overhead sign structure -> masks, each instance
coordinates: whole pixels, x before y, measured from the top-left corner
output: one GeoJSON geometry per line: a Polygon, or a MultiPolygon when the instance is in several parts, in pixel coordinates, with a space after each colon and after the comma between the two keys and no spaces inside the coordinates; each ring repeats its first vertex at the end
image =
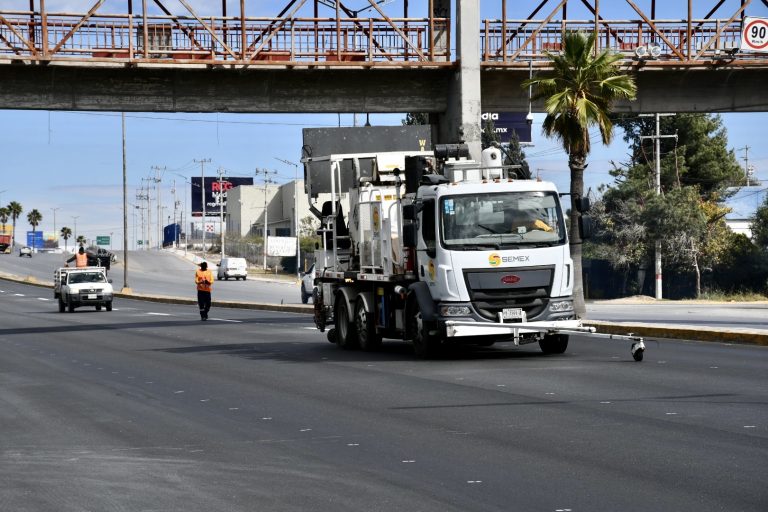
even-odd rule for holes
{"type": "MultiPolygon", "coordinates": [[[[222,179],[220,184],[217,176],[210,177],[205,177],[205,188],[204,186],[206,216],[216,217],[220,215],[222,201],[225,216],[227,212],[227,191],[237,186],[246,185],[253,185],[253,177],[229,177],[222,179]]],[[[198,217],[202,216],[201,177],[191,177],[191,206],[192,216],[198,217]]]]}
{"type": "Polygon", "coordinates": [[[768,18],[747,17],[744,19],[740,49],[745,51],[768,52],[768,18]]]}
{"type": "Polygon", "coordinates": [[[485,129],[486,123],[491,122],[495,132],[498,136],[500,142],[505,144],[510,142],[514,133],[516,133],[521,143],[528,143],[532,142],[531,127],[531,123],[529,122],[527,113],[513,112],[487,112],[482,114],[481,118],[483,130],[485,129]]]}

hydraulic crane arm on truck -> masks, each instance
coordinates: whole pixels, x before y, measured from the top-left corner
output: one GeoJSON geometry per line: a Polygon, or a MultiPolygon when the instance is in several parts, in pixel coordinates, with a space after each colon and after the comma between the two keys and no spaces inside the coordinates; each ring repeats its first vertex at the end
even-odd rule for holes
{"type": "Polygon", "coordinates": [[[343,348],[375,349],[384,338],[411,340],[417,357],[434,357],[446,343],[465,343],[488,346],[498,341],[513,341],[516,345],[537,342],[544,353],[563,353],[573,333],[632,341],[632,356],[640,361],[645,348],[642,337],[598,334],[593,327],[584,327],[573,309],[573,270],[560,196],[552,183],[518,177],[518,166],[502,166],[499,149],[484,149],[481,163],[469,159],[465,145],[441,145],[432,152],[421,151],[342,154],[303,158],[310,209],[320,218],[322,245],[316,252],[315,324],[322,331],[333,322],[328,338],[343,348]],[[311,201],[322,200],[319,210],[311,201]]]}

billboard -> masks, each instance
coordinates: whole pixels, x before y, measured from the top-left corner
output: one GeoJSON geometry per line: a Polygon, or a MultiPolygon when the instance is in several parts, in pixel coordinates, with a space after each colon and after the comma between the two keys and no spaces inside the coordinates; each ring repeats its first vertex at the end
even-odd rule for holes
{"type": "MultiPolygon", "coordinates": [[[[222,202],[224,213],[227,213],[226,201],[227,197],[227,191],[237,186],[246,185],[253,185],[253,177],[229,177],[223,178],[220,184],[216,176],[211,177],[205,177],[205,185],[204,187],[206,216],[219,216],[222,202]]],[[[201,217],[203,208],[201,189],[202,177],[191,177],[191,208],[192,216],[201,217]]]]}
{"type": "Polygon", "coordinates": [[[35,248],[44,248],[43,235],[42,231],[26,231],[27,239],[27,246],[35,248]]]}
{"type": "Polygon", "coordinates": [[[486,112],[481,115],[483,129],[488,121],[493,123],[494,129],[501,143],[509,143],[512,137],[512,133],[516,132],[521,143],[529,143],[532,141],[531,126],[527,119],[527,113],[513,112],[486,112]]]}
{"type": "Polygon", "coordinates": [[[284,237],[268,236],[267,241],[267,256],[296,256],[297,242],[296,237],[284,237]]]}

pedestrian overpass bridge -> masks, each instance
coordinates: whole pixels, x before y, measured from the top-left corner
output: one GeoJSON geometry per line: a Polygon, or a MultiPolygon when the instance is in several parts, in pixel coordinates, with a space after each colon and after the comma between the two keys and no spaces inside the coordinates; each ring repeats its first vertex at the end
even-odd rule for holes
{"type": "Polygon", "coordinates": [[[241,0],[238,12],[227,12],[227,1],[222,1],[220,11],[197,10],[186,0],[175,0],[176,13],[162,0],[123,1],[93,0],[89,12],[73,13],[47,11],[44,0],[4,0],[0,12],[0,108],[172,112],[430,112],[440,117],[442,139],[479,137],[479,114],[483,111],[528,111],[528,92],[519,86],[530,74],[549,71],[549,55],[561,51],[562,33],[575,29],[597,34],[596,51],[608,49],[623,55],[622,66],[638,78],[638,100],[616,105],[619,112],[751,112],[768,110],[765,85],[768,81],[768,52],[743,51],[740,46],[745,16],[768,16],[768,0],[674,0],[656,4],[656,0],[539,0],[528,2],[501,0],[455,0],[455,14],[450,0],[410,1],[396,2],[404,11],[396,13],[386,0],[286,0],[282,11],[264,16],[264,1],[241,0]],[[357,11],[345,5],[355,2],[357,11]]]}

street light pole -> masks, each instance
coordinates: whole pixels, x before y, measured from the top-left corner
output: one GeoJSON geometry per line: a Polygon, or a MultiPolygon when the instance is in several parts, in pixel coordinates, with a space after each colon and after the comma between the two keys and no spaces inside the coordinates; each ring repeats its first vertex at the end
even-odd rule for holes
{"type": "Polygon", "coordinates": [[[73,220],[74,224],[74,232],[75,244],[79,243],[78,242],[77,227],[77,219],[80,217],[78,216],[71,216],[73,220]]]}
{"type": "Polygon", "coordinates": [[[264,176],[264,223],[263,258],[263,270],[267,272],[267,256],[268,234],[268,185],[275,182],[269,178],[269,174],[276,174],[276,171],[270,171],[267,169],[256,169],[256,175],[263,174],[264,176]]]}
{"type": "MultiPolygon", "coordinates": [[[[301,273],[302,267],[301,262],[300,247],[299,228],[298,197],[298,193],[297,189],[298,185],[298,164],[290,161],[279,158],[275,159],[289,165],[293,165],[295,170],[294,189],[294,205],[293,209],[294,215],[294,231],[296,238],[296,267],[297,279],[301,279],[301,273]]],[[[368,123],[367,126],[371,126],[368,123]]]]}
{"type": "Polygon", "coordinates": [[[61,208],[59,207],[52,208],[54,207],[50,208],[53,212],[53,231],[56,242],[56,246],[58,249],[58,239],[59,239],[58,235],[56,231],[56,211],[61,208]]]}

